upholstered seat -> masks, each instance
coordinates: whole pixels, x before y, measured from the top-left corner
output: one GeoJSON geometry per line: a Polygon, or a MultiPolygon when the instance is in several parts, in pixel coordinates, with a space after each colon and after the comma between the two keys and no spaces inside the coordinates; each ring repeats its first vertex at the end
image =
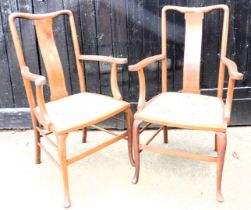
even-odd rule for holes
{"type": "MultiPolygon", "coordinates": [[[[80,93],[46,103],[46,108],[48,116],[50,120],[55,127],[55,130],[60,133],[64,131],[64,128],[71,128],[71,130],[74,130],[89,126],[90,125],[98,123],[112,116],[124,111],[130,107],[129,103],[119,100],[103,95],[92,93],[84,92],[86,93],[80,93]]],[[[39,112],[39,108],[37,107],[37,111],[39,112]]]]}
{"type": "Polygon", "coordinates": [[[164,125],[171,127],[191,128],[195,127],[202,130],[208,130],[210,126],[210,130],[219,131],[224,131],[228,125],[224,119],[224,104],[221,98],[190,93],[165,92],[158,95],[146,103],[143,109],[136,112],[135,119],[141,120],[157,124],[164,125]]]}

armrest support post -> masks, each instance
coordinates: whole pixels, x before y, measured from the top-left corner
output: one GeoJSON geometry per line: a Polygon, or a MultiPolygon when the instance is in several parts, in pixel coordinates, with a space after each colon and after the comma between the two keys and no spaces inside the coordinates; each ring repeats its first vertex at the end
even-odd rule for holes
{"type": "Polygon", "coordinates": [[[146,89],[145,76],[143,68],[138,71],[139,83],[139,95],[138,106],[138,110],[142,109],[144,107],[145,103],[146,89]]]}
{"type": "Polygon", "coordinates": [[[118,64],[125,64],[127,63],[127,59],[125,58],[116,58],[108,56],[92,55],[81,55],[77,58],[80,60],[98,61],[101,62],[107,62],[112,64],[111,71],[110,79],[111,89],[113,96],[115,99],[122,100],[122,96],[119,89],[118,82],[118,77],[117,73],[118,69],[118,64]]]}
{"type": "MultiPolygon", "coordinates": [[[[21,71],[22,77],[26,80],[28,80],[34,82],[35,86],[36,94],[36,98],[37,104],[39,108],[40,113],[39,114],[39,118],[41,119],[42,123],[45,127],[45,128],[49,130],[52,125],[53,125],[48,116],[45,104],[43,92],[43,85],[46,84],[46,80],[45,77],[40,75],[34,74],[30,72],[28,67],[26,66],[21,69],[21,71]]],[[[29,92],[30,95],[32,91],[31,89],[31,86],[28,87],[30,87],[29,92]]],[[[35,103],[33,108],[34,110],[35,108],[35,103]]]]}
{"type": "Polygon", "coordinates": [[[223,64],[227,67],[229,76],[228,87],[227,95],[226,99],[225,108],[225,115],[224,117],[228,124],[230,122],[231,110],[232,106],[233,94],[234,92],[235,80],[242,80],[243,78],[243,74],[238,72],[237,65],[231,60],[225,57],[221,57],[221,60],[223,64]]]}

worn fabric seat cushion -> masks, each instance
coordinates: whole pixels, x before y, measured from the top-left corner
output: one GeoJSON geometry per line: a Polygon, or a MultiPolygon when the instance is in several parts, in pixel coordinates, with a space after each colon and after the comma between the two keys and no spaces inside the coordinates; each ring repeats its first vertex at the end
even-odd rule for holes
{"type": "Polygon", "coordinates": [[[137,111],[135,115],[135,119],[143,120],[148,122],[170,126],[188,128],[198,127],[202,129],[202,130],[207,128],[209,124],[212,130],[225,130],[227,126],[226,122],[224,120],[224,106],[223,102],[221,98],[203,95],[189,93],[169,92],[165,92],[158,95],[149,101],[142,110],[137,111]]]}
{"type": "MultiPolygon", "coordinates": [[[[53,101],[46,103],[46,107],[49,118],[55,127],[56,131],[61,132],[66,128],[70,128],[71,130],[75,130],[79,127],[80,128],[91,125],[102,121],[110,117],[115,114],[125,110],[131,105],[125,101],[117,100],[111,97],[93,93],[89,93],[85,92],[86,93],[80,93],[63,98],[53,101]]],[[[39,107],[36,108],[39,114],[39,107]]]]}

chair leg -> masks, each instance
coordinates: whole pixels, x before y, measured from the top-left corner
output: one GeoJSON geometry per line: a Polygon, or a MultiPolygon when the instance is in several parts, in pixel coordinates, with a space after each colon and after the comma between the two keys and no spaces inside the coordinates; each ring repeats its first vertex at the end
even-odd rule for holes
{"type": "Polygon", "coordinates": [[[167,126],[164,126],[163,129],[164,139],[164,143],[167,144],[168,142],[168,130],[167,126]]]}
{"type": "Polygon", "coordinates": [[[36,164],[40,164],[41,162],[41,149],[39,145],[40,141],[40,134],[36,127],[38,126],[38,122],[36,118],[34,117],[36,116],[32,116],[32,121],[34,133],[35,145],[35,162],[36,164]]]}
{"type": "Polygon", "coordinates": [[[83,128],[82,139],[82,143],[86,143],[87,141],[87,128],[85,128],[87,127],[83,128]]]}
{"type": "Polygon", "coordinates": [[[216,189],[216,198],[218,202],[223,202],[224,200],[223,196],[221,192],[221,191],[222,174],[224,165],[225,152],[227,144],[227,138],[226,133],[216,133],[216,135],[217,141],[216,139],[217,145],[218,158],[217,165],[217,172],[216,189]]]}
{"type": "Polygon", "coordinates": [[[214,149],[216,153],[217,151],[217,134],[215,132],[215,146],[214,144],[215,148],[216,149],[214,149]]]}
{"type": "Polygon", "coordinates": [[[139,141],[139,127],[142,121],[136,120],[134,120],[133,127],[133,133],[132,131],[133,137],[133,146],[134,150],[135,164],[135,172],[134,176],[132,180],[132,183],[135,184],[138,182],[140,166],[140,158],[139,141]]]}
{"type": "Polygon", "coordinates": [[[132,146],[132,127],[133,119],[131,109],[128,109],[126,112],[127,125],[128,137],[128,151],[130,162],[133,167],[135,166],[135,162],[133,157],[132,146]]]}
{"type": "Polygon", "coordinates": [[[67,165],[66,154],[66,143],[67,133],[66,135],[62,135],[58,136],[58,145],[59,161],[60,163],[63,180],[64,188],[64,206],[65,208],[69,208],[71,205],[69,193],[68,175],[67,165]]]}

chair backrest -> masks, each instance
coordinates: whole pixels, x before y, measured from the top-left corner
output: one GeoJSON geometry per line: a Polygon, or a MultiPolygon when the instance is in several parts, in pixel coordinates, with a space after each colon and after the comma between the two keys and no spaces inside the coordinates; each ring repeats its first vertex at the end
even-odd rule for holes
{"type": "MultiPolygon", "coordinates": [[[[70,10],[62,10],[60,11],[51,13],[43,14],[16,13],[11,14],[9,18],[10,27],[19,63],[21,69],[25,67],[26,65],[23,52],[22,47],[18,33],[16,27],[16,18],[22,18],[32,20],[34,24],[36,31],[37,38],[41,55],[43,59],[49,82],[51,96],[51,100],[55,100],[64,97],[68,95],[66,87],[63,69],[59,54],[56,45],[53,32],[53,19],[61,15],[67,15],[69,18],[71,32],[75,54],[81,92],[85,92],[85,82],[83,72],[83,67],[81,63],[78,58],[80,54],[73,14],[70,10]]],[[[34,97],[31,93],[31,85],[29,81],[23,78],[30,106],[33,107],[35,106],[34,97]]]]}
{"type": "MultiPolygon", "coordinates": [[[[228,32],[229,14],[229,8],[225,5],[214,5],[216,6],[199,7],[195,8],[191,7],[167,6],[164,6],[162,10],[162,48],[162,54],[167,56],[167,50],[166,45],[168,37],[167,36],[167,30],[166,23],[167,11],[174,10],[179,12],[184,13],[185,21],[185,43],[184,56],[183,79],[183,87],[182,91],[185,92],[196,93],[200,93],[200,70],[201,50],[202,40],[203,22],[204,14],[213,10],[220,9],[224,10],[223,24],[221,44],[221,56],[225,57],[226,53],[227,45],[228,32]]],[[[218,84],[218,97],[222,97],[223,88],[224,80],[224,64],[220,61],[219,73],[218,84]]],[[[162,62],[162,77],[167,75],[166,62],[162,62]]],[[[167,91],[167,83],[166,78],[162,78],[162,91],[167,91]]]]}

